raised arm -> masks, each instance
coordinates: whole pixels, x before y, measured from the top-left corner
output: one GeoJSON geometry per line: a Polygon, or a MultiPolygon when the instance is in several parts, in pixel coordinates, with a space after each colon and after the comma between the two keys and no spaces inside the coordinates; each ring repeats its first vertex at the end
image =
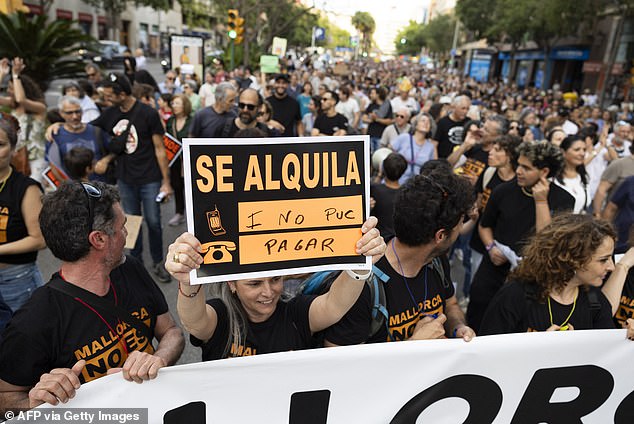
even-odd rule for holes
{"type": "MultiPolygon", "coordinates": [[[[309,318],[310,328],[313,333],[320,331],[338,322],[352,306],[360,295],[366,280],[369,276],[369,271],[363,274],[355,272],[349,272],[343,271],[333,283],[329,291],[315,299],[312,303],[309,310],[309,318]]],[[[376,217],[371,217],[363,223],[361,230],[363,235],[356,245],[357,253],[372,257],[373,263],[377,262],[384,253],[386,245],[376,226],[377,222],[376,217]]]]}

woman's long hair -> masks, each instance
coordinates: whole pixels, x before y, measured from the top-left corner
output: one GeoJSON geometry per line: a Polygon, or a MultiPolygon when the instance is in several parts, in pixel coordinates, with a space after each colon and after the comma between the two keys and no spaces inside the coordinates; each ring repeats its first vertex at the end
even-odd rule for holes
{"type": "MultiPolygon", "coordinates": [[[[562,150],[564,152],[571,148],[574,143],[578,141],[585,144],[585,139],[579,135],[570,135],[565,138],[561,141],[560,147],[562,150]]],[[[588,177],[586,169],[583,163],[575,167],[576,171],[580,175],[582,183],[585,187],[588,183],[588,177]]],[[[562,166],[560,170],[555,177],[560,183],[564,184],[563,175],[565,170],[565,166],[562,166]]]]}
{"type": "Polygon", "coordinates": [[[572,279],[577,271],[581,269],[591,260],[594,253],[607,237],[616,239],[616,233],[612,225],[606,221],[593,219],[590,215],[583,215],[567,213],[554,217],[550,224],[533,236],[522,252],[523,258],[518,267],[509,275],[508,280],[518,280],[537,286],[538,300],[545,301],[551,292],[561,290],[572,279]]]}

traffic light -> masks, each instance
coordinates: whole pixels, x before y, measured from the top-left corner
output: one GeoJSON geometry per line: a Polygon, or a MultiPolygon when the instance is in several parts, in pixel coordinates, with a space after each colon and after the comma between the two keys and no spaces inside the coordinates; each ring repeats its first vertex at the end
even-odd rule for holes
{"type": "Polygon", "coordinates": [[[229,9],[227,17],[228,37],[233,40],[235,44],[239,44],[243,42],[244,26],[244,18],[239,17],[239,11],[236,9],[229,9]]]}

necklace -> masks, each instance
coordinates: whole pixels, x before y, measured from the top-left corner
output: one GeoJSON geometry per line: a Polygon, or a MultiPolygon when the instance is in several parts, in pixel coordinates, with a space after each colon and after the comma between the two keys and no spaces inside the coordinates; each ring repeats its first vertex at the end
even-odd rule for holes
{"type": "Polygon", "coordinates": [[[524,187],[521,187],[522,192],[527,196],[532,197],[533,197],[533,194],[532,193],[527,191],[524,187]]]}
{"type": "Polygon", "coordinates": [[[415,309],[417,309],[417,314],[420,314],[426,303],[428,291],[427,292],[428,287],[427,282],[427,265],[425,265],[424,281],[425,289],[424,299],[422,304],[418,304],[408,283],[407,279],[404,274],[403,268],[399,257],[397,253],[395,248],[394,239],[392,239],[391,246],[397,260],[400,272],[413,304],[415,309]]]}
{"type": "MultiPolygon", "coordinates": [[[[569,327],[568,322],[570,319],[575,310],[576,304],[576,302],[578,295],[579,292],[578,289],[574,299],[572,308],[569,314],[559,327],[560,327],[559,331],[567,331],[569,327]]],[[[550,295],[547,299],[549,314],[550,322],[551,326],[554,325],[553,320],[550,297],[550,295]]]]}
{"type": "Polygon", "coordinates": [[[12,174],[12,169],[10,166],[9,171],[9,173],[0,186],[0,192],[2,192],[8,180],[12,174]]]}

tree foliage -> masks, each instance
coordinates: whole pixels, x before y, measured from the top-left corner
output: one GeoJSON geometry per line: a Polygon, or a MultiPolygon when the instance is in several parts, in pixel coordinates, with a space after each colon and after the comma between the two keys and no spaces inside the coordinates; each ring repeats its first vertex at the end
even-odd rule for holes
{"type": "Polygon", "coordinates": [[[490,38],[490,30],[495,23],[493,12],[498,10],[497,5],[499,0],[489,0],[485,1],[479,0],[457,0],[455,11],[458,18],[464,26],[474,33],[475,39],[490,38]]]}
{"type": "Polygon", "coordinates": [[[357,30],[362,36],[361,45],[362,51],[368,53],[372,45],[372,36],[376,28],[376,24],[374,19],[370,13],[363,11],[357,11],[351,19],[351,23],[357,30]]]}
{"type": "Polygon", "coordinates": [[[444,14],[433,19],[426,25],[410,21],[409,25],[399,32],[395,40],[395,45],[398,53],[403,54],[418,55],[424,46],[432,53],[442,53],[447,52],[451,49],[452,45],[456,22],[455,18],[452,15],[444,14]],[[401,43],[401,39],[405,39],[405,43],[401,43]]]}
{"type": "Polygon", "coordinates": [[[80,45],[88,45],[95,42],[93,38],[75,27],[72,21],[58,20],[48,23],[45,15],[30,17],[22,13],[14,13],[10,15],[0,15],[0,56],[9,58],[20,57],[24,59],[27,66],[24,73],[31,77],[45,90],[52,79],[67,78],[76,78],[84,72],[84,63],[74,54],[80,45]]]}

